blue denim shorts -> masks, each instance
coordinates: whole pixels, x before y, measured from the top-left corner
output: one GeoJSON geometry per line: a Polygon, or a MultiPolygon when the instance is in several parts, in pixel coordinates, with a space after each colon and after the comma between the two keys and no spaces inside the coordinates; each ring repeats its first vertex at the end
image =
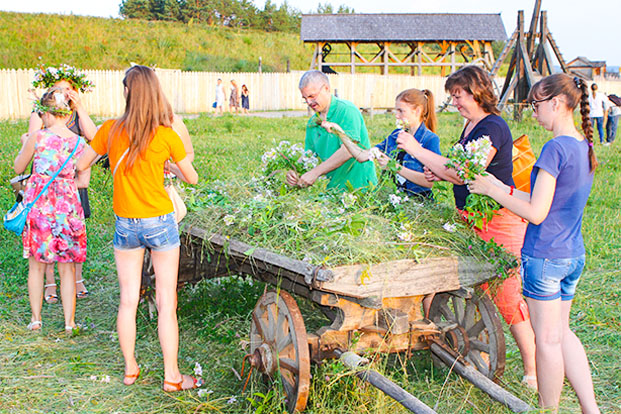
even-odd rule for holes
{"type": "Polygon", "coordinates": [[[568,301],[573,299],[578,282],[585,264],[585,254],[575,258],[559,259],[552,259],[534,258],[522,253],[522,263],[523,295],[529,298],[544,301],[554,300],[560,298],[564,301],[568,301]]]}
{"type": "Polygon", "coordinates": [[[116,216],[116,223],[113,244],[116,249],[123,250],[131,250],[139,248],[146,248],[156,251],[166,251],[180,246],[178,227],[174,217],[173,212],[162,216],[146,218],[125,218],[116,216]]]}

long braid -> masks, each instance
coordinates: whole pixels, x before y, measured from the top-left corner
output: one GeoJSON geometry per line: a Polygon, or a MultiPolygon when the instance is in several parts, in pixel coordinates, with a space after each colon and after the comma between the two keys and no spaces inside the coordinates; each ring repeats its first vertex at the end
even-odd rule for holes
{"type": "Polygon", "coordinates": [[[591,120],[589,116],[590,111],[589,98],[589,92],[585,81],[576,77],[574,81],[576,85],[581,91],[580,104],[580,112],[582,120],[582,129],[586,139],[587,139],[589,148],[588,152],[590,164],[590,171],[593,172],[599,164],[596,157],[593,147],[593,128],[591,120]]]}

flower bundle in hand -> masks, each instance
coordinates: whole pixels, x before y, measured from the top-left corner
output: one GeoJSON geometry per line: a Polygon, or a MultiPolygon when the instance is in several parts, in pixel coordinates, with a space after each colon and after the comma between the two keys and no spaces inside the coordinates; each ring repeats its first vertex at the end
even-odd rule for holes
{"type": "MultiPolygon", "coordinates": [[[[444,166],[454,169],[461,180],[467,184],[478,175],[487,175],[485,170],[488,157],[493,145],[489,137],[484,135],[478,139],[470,142],[464,145],[457,143],[450,149],[447,155],[448,161],[444,166]]],[[[492,219],[492,218],[501,207],[496,201],[487,196],[479,194],[469,194],[467,198],[464,209],[470,215],[470,219],[474,226],[481,228],[492,219]]]]}
{"type": "Polygon", "coordinates": [[[294,170],[300,175],[310,170],[319,164],[319,160],[311,150],[304,150],[304,148],[300,143],[292,144],[289,141],[283,140],[276,146],[265,152],[261,158],[263,166],[263,174],[267,177],[271,177],[279,171],[294,170]]]}

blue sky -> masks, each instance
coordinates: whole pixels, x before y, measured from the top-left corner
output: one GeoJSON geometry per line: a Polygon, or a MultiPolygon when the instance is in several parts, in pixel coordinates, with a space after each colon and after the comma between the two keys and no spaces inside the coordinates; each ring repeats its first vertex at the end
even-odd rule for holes
{"type": "MultiPolygon", "coordinates": [[[[567,62],[579,55],[594,60],[606,60],[609,66],[621,66],[621,33],[619,21],[621,17],[621,0],[591,0],[587,3],[578,3],[565,0],[543,0],[543,9],[548,11],[549,27],[567,62]]],[[[391,0],[380,2],[376,0],[336,0],[328,2],[337,7],[342,4],[352,7],[359,13],[501,13],[508,36],[516,28],[517,10],[524,9],[527,28],[535,5],[533,0],[391,0]]],[[[20,0],[0,0],[0,10],[11,11],[73,14],[109,17],[118,17],[119,0],[20,0]]],[[[319,2],[304,0],[288,0],[289,5],[305,13],[315,11],[319,2]]],[[[256,5],[262,9],[265,0],[253,0],[256,5]]],[[[271,0],[276,4],[280,4],[285,0],[271,0]]]]}

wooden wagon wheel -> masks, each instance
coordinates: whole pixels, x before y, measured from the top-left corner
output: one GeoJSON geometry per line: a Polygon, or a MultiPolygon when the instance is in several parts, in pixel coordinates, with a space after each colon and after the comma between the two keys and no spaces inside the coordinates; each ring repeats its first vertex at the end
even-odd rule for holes
{"type": "Polygon", "coordinates": [[[287,407],[290,412],[303,411],[307,404],[310,382],[310,359],[307,335],[303,319],[295,300],[285,291],[268,291],[258,301],[252,313],[251,329],[250,333],[251,349],[250,361],[252,366],[273,379],[278,375],[287,397],[287,407]]]}
{"type": "Polygon", "coordinates": [[[493,380],[501,377],[504,372],[506,354],[504,333],[494,305],[488,296],[477,290],[471,297],[466,298],[448,293],[442,293],[436,294],[430,307],[429,318],[444,330],[444,341],[460,354],[483,374],[493,380]]]}

